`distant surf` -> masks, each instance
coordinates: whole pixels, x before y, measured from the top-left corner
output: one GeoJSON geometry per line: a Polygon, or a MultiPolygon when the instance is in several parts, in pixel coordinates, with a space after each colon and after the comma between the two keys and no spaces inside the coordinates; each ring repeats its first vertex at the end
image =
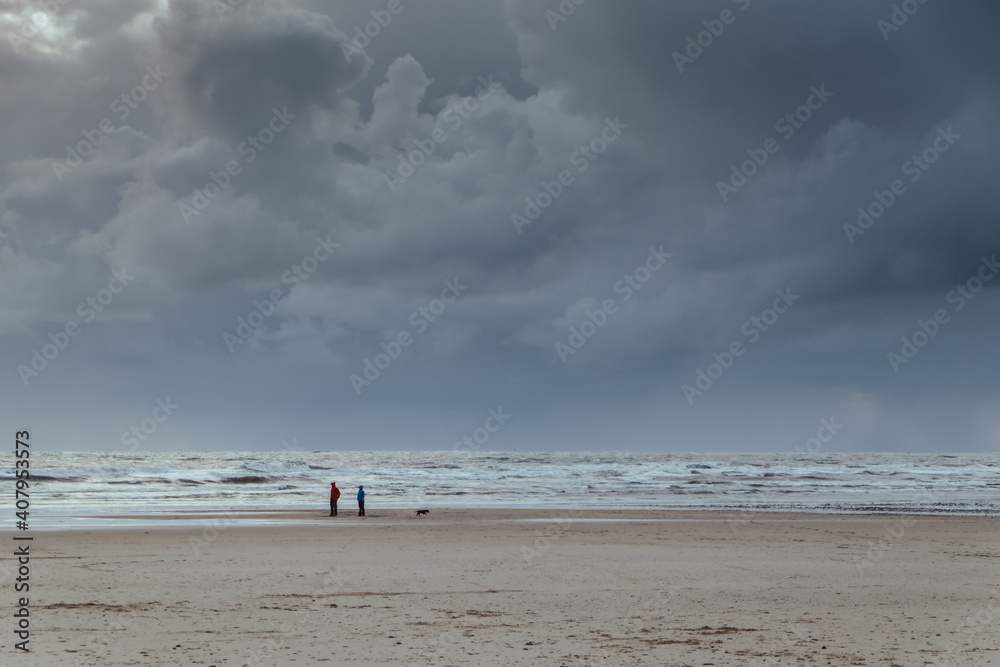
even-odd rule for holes
{"type": "Polygon", "coordinates": [[[39,453],[33,458],[33,508],[62,515],[87,512],[108,514],[241,509],[305,509],[325,506],[330,482],[335,480],[349,498],[358,485],[366,486],[369,507],[401,508],[420,507],[490,508],[691,509],[786,510],[832,513],[851,512],[879,513],[906,512],[982,515],[1000,512],[1000,457],[994,454],[861,454],[831,453],[741,454],[534,452],[281,452],[161,453],[157,452],[39,453]]]}

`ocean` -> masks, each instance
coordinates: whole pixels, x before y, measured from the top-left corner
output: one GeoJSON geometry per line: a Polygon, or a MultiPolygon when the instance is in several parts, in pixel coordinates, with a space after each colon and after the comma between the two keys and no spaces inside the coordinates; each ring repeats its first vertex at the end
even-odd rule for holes
{"type": "Polygon", "coordinates": [[[1000,509],[1000,456],[993,454],[877,454],[835,453],[731,454],[604,452],[313,452],[289,450],[277,452],[164,453],[160,452],[66,453],[32,452],[31,509],[33,527],[94,524],[95,516],[180,515],[186,512],[327,509],[330,481],[336,481],[344,494],[340,506],[350,509],[358,486],[365,485],[367,509],[472,508],[630,509],[724,509],[778,511],[996,515],[1000,509]]]}

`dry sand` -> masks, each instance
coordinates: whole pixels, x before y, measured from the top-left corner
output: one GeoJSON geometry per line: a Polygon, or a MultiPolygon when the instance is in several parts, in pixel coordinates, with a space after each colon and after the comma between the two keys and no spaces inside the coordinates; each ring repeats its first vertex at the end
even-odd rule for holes
{"type": "MultiPolygon", "coordinates": [[[[337,519],[298,512],[272,514],[286,525],[246,527],[222,517],[218,529],[169,526],[112,530],[36,531],[31,566],[31,655],[13,652],[13,619],[8,613],[0,639],[5,665],[217,665],[567,665],[1000,665],[1000,532],[994,519],[653,512],[433,510],[427,518],[373,508],[364,520],[345,510],[337,519]]],[[[12,611],[15,594],[5,578],[3,605],[12,611]]]]}

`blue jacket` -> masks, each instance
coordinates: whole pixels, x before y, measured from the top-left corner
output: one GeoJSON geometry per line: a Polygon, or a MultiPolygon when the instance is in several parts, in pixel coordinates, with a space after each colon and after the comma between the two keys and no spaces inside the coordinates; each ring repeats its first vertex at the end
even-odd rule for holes
{"type": "Polygon", "coordinates": [[[365,493],[363,489],[359,489],[357,496],[357,500],[360,501],[364,501],[365,497],[365,493]]]}

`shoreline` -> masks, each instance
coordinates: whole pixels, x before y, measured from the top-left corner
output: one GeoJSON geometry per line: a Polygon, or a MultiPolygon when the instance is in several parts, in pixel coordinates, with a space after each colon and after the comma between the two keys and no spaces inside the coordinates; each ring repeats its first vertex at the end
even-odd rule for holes
{"type": "Polygon", "coordinates": [[[430,507],[427,516],[418,516],[413,508],[367,508],[366,517],[358,517],[354,508],[341,509],[339,517],[328,517],[328,509],[206,509],[166,510],[159,512],[111,513],[88,510],[77,514],[50,514],[40,511],[35,512],[32,530],[42,532],[107,528],[123,529],[178,525],[200,525],[206,522],[222,522],[245,525],[293,526],[341,523],[347,525],[402,523],[413,521],[437,522],[444,520],[460,523],[479,522],[537,522],[584,521],[656,523],[686,521],[725,522],[848,519],[893,520],[907,517],[926,519],[960,519],[994,521],[1000,518],[999,514],[986,512],[981,513],[928,511],[921,508],[850,509],[833,511],[771,508],[741,508],[723,509],[715,507],[697,508],[686,507],[645,509],[551,508],[500,507],[480,508],[455,507],[450,508],[430,507]]]}

